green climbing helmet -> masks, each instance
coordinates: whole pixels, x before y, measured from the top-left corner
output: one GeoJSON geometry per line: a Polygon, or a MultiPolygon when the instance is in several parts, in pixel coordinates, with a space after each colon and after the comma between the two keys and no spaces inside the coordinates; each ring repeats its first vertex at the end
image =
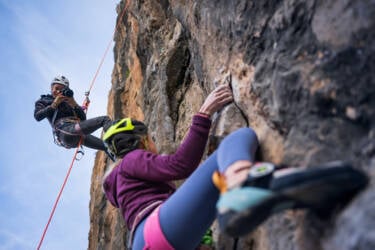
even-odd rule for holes
{"type": "Polygon", "coordinates": [[[122,157],[129,152],[135,149],[139,148],[139,144],[141,140],[142,136],[147,135],[147,128],[145,124],[139,121],[128,118],[118,120],[114,121],[109,127],[105,128],[105,132],[103,136],[103,140],[108,149],[114,154],[118,157],[122,157]]]}

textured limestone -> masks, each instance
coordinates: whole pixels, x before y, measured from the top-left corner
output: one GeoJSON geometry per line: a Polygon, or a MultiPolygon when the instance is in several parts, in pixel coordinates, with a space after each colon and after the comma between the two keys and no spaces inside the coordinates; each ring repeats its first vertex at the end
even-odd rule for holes
{"type": "MultiPolygon", "coordinates": [[[[275,1],[224,0],[210,1],[176,0],[135,0],[130,2],[128,9],[115,36],[115,62],[112,78],[112,88],[109,95],[108,114],[114,118],[131,116],[145,121],[149,126],[158,148],[163,153],[172,152],[185,135],[192,115],[198,110],[206,95],[218,84],[230,81],[236,101],[215,116],[212,130],[213,136],[209,143],[211,151],[222,137],[240,126],[252,126],[258,134],[261,144],[259,159],[280,164],[297,166],[318,164],[330,160],[343,160],[350,161],[373,176],[375,165],[375,28],[374,20],[375,8],[374,1],[356,0],[309,1],[295,0],[275,1]]],[[[273,216],[257,230],[238,242],[238,249],[267,250],[374,249],[375,239],[373,186],[372,185],[346,207],[336,211],[330,218],[322,219],[313,214],[300,211],[290,211],[273,216]]],[[[124,249],[125,226],[117,211],[104,199],[100,186],[100,179],[106,168],[107,162],[103,154],[98,153],[92,179],[90,210],[91,224],[89,239],[89,249],[124,249]]],[[[220,234],[217,249],[232,249],[233,241],[220,234]]],[[[125,0],[118,5],[118,13],[124,6],[125,0]]]]}

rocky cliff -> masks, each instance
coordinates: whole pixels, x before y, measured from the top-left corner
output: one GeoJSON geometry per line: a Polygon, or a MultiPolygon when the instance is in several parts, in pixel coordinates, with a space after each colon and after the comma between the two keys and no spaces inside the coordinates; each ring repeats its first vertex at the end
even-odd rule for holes
{"type": "MultiPolygon", "coordinates": [[[[108,104],[108,114],[114,118],[129,116],[146,121],[161,153],[172,152],[185,135],[192,116],[199,108],[206,95],[218,84],[230,82],[236,100],[215,116],[209,146],[214,149],[221,137],[241,126],[252,126],[259,136],[261,145],[260,160],[295,166],[318,164],[330,160],[343,160],[352,162],[355,166],[374,176],[375,156],[375,2],[371,0],[285,0],[281,1],[229,0],[204,1],[182,0],[128,0],[128,7],[115,36],[115,62],[108,104]]],[[[239,240],[237,249],[266,250],[316,250],[375,249],[375,189],[371,183],[367,189],[356,197],[346,207],[339,209],[329,218],[324,219],[303,211],[290,211],[272,216],[258,230],[239,240]]],[[[101,178],[109,162],[102,153],[98,153],[92,177],[90,210],[91,224],[89,239],[89,249],[125,249],[124,242],[126,235],[125,225],[117,210],[107,203],[101,191],[101,178]]],[[[219,234],[217,249],[232,249],[233,241],[219,234]]],[[[120,14],[126,4],[125,0],[119,3],[117,10],[120,14]]]]}

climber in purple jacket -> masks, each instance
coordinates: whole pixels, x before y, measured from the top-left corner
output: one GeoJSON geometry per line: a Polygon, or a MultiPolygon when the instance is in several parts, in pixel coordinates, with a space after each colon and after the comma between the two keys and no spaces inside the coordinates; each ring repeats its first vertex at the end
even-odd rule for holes
{"type": "Polygon", "coordinates": [[[114,122],[112,126],[107,127],[103,139],[108,147],[119,159],[107,170],[103,180],[103,188],[110,203],[120,209],[130,231],[128,242],[128,249],[155,249],[160,250],[179,249],[196,249],[202,237],[218,215],[220,227],[226,232],[234,236],[242,235],[252,230],[266,219],[272,213],[283,209],[299,207],[310,207],[321,208],[329,200],[338,200],[347,195],[349,191],[353,193],[363,187],[364,178],[362,174],[348,166],[338,163],[313,169],[286,173],[274,170],[274,166],[269,163],[255,163],[255,155],[258,145],[258,138],[251,128],[242,128],[228,135],[214,152],[198,167],[203,156],[211,125],[210,116],[233,99],[229,86],[223,85],[216,88],[207,98],[197,114],[193,117],[191,126],[185,138],[174,154],[166,155],[159,155],[152,139],[147,132],[147,128],[142,122],[129,118],[122,119],[114,122]],[[185,182],[177,189],[172,181],[186,178],[185,182]],[[336,185],[341,185],[345,183],[339,190],[336,185]]]}

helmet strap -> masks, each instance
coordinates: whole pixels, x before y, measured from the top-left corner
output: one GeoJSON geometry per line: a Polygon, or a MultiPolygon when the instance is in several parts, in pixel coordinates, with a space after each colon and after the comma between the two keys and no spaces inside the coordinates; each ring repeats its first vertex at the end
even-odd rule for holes
{"type": "Polygon", "coordinates": [[[113,152],[116,156],[117,154],[117,149],[115,144],[113,140],[111,140],[111,146],[112,144],[111,148],[112,154],[113,152]]]}

